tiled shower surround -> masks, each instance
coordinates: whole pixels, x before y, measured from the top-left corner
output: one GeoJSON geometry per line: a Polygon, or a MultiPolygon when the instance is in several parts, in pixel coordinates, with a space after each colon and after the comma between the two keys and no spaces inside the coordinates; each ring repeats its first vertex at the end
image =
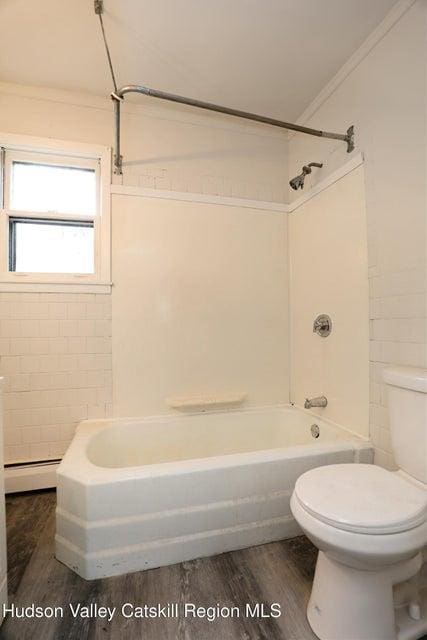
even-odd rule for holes
{"type": "Polygon", "coordinates": [[[5,462],[54,459],[62,456],[72,437],[77,423],[84,418],[107,417],[111,411],[111,295],[72,293],[0,293],[0,375],[5,375],[4,402],[5,462]]]}
{"type": "MultiPolygon", "coordinates": [[[[427,294],[426,195],[425,185],[426,167],[426,57],[418,52],[425,50],[427,4],[422,0],[405,3],[399,18],[377,42],[375,46],[354,60],[354,64],[332,82],[298,121],[306,126],[328,128],[352,122],[355,127],[358,148],[364,152],[370,300],[370,433],[375,449],[377,463],[388,468],[395,468],[391,445],[386,392],[381,373],[387,364],[427,368],[427,294]],[[408,126],[401,127],[403,112],[408,126]]],[[[294,176],[304,162],[318,153],[331,171],[345,161],[346,153],[340,145],[324,143],[323,150],[310,137],[295,136],[290,146],[290,174],[294,176]]],[[[319,175],[314,173],[306,186],[312,186],[319,175]]]]}
{"type": "Polygon", "coordinates": [[[395,272],[383,272],[370,276],[370,434],[375,447],[377,463],[388,468],[394,468],[389,426],[386,386],[382,378],[382,373],[385,366],[397,363],[404,366],[427,367],[427,319],[425,267],[421,265],[419,269],[411,269],[395,272]]]}

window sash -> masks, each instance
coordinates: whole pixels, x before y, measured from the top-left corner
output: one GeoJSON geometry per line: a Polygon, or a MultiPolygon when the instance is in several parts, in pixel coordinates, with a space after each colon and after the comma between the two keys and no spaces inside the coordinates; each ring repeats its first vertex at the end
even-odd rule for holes
{"type": "MultiPolygon", "coordinates": [[[[10,216],[8,228],[9,244],[8,269],[9,273],[24,273],[26,272],[16,270],[16,246],[17,238],[16,233],[18,224],[32,224],[67,227],[84,227],[94,229],[94,234],[93,238],[94,246],[94,272],[76,272],[75,275],[93,275],[96,271],[95,233],[94,221],[73,220],[67,219],[34,218],[14,217],[10,216]]],[[[73,275],[73,272],[62,272],[64,276],[73,275]]],[[[33,273],[50,274],[53,272],[34,272],[33,273]]]]}
{"type": "Polygon", "coordinates": [[[5,148],[4,157],[3,193],[4,207],[12,216],[35,217],[49,217],[56,218],[61,217],[75,219],[81,219],[94,220],[100,213],[100,162],[98,158],[82,158],[73,156],[15,150],[5,148]],[[46,166],[56,166],[66,168],[87,169],[95,172],[95,178],[96,200],[95,213],[90,212],[84,213],[56,211],[54,210],[38,211],[11,209],[12,172],[14,163],[19,163],[46,166]]]}

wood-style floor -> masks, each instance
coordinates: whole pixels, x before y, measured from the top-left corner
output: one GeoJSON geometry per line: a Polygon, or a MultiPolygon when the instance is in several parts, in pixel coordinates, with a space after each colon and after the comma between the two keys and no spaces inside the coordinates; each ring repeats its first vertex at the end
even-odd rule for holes
{"type": "Polygon", "coordinates": [[[56,499],[54,490],[7,496],[7,512],[9,603],[20,605],[63,606],[66,610],[62,619],[20,619],[7,617],[0,631],[1,640],[218,640],[316,640],[306,621],[305,612],[315,565],[316,551],[306,538],[302,537],[166,567],[102,580],[85,581],[54,558],[55,505],[56,499]],[[70,603],[93,603],[109,606],[130,602],[136,604],[178,603],[193,602],[200,606],[223,605],[245,607],[246,603],[263,603],[268,606],[278,601],[282,606],[282,617],[252,619],[244,617],[229,619],[218,619],[212,622],[199,619],[180,618],[142,620],[126,619],[117,613],[111,624],[101,619],[89,620],[74,618],[67,611],[70,603]]]}
{"type": "Polygon", "coordinates": [[[54,540],[56,495],[53,490],[9,496],[6,500],[7,517],[9,602],[18,605],[62,606],[65,611],[63,619],[12,619],[9,615],[0,629],[0,640],[316,640],[306,621],[305,613],[318,552],[304,536],[172,566],[100,580],[85,581],[54,558],[54,540]],[[111,624],[102,619],[73,618],[68,609],[69,603],[96,604],[100,606],[119,606],[126,602],[137,604],[195,603],[205,607],[214,605],[237,606],[243,611],[246,604],[263,603],[268,607],[277,601],[283,606],[280,618],[220,618],[212,622],[184,617],[145,620],[127,619],[116,613],[111,624]]]}

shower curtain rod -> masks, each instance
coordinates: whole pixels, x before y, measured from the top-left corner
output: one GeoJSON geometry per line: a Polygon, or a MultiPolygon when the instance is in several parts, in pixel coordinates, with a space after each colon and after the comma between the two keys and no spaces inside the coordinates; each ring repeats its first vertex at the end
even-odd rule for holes
{"type": "Polygon", "coordinates": [[[169,93],[139,85],[126,85],[111,94],[114,103],[115,123],[114,174],[122,174],[122,157],[120,151],[120,113],[121,103],[127,93],[139,93],[151,97],[186,105],[241,118],[289,130],[295,131],[319,137],[331,139],[341,140],[347,143],[347,152],[349,153],[354,150],[354,127],[350,126],[345,134],[335,133],[311,128],[259,115],[206,102],[169,93]]]}
{"type": "Polygon", "coordinates": [[[111,94],[114,104],[115,136],[114,147],[114,174],[122,174],[122,158],[120,146],[121,104],[126,93],[139,93],[147,96],[203,109],[265,124],[314,136],[345,141],[348,153],[354,150],[354,127],[350,126],[345,134],[340,134],[306,127],[271,118],[194,99],[176,95],[139,85],[125,85],[118,90],[111,57],[102,17],[104,10],[103,0],[94,0],[94,12],[98,16],[114,90],[111,94]]]}

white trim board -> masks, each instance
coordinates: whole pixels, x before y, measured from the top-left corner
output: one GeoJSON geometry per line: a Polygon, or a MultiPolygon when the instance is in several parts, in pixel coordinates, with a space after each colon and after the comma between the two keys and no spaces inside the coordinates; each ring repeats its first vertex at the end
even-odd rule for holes
{"type": "Polygon", "coordinates": [[[120,185],[111,184],[111,195],[123,195],[148,198],[156,198],[192,202],[197,202],[223,206],[240,207],[284,213],[292,213],[305,202],[314,197],[337,181],[362,164],[364,160],[362,153],[357,153],[344,164],[320,181],[307,191],[300,197],[288,204],[275,202],[269,202],[211,195],[195,193],[152,189],[132,186],[120,185]]]}
{"type": "Polygon", "coordinates": [[[281,213],[288,213],[288,205],[284,203],[260,201],[254,200],[203,194],[186,192],[151,189],[133,186],[120,185],[112,184],[110,190],[111,194],[132,196],[150,198],[156,198],[176,200],[191,202],[197,202],[225,206],[244,207],[254,209],[273,211],[281,213]]]}
{"type": "MultiPolygon", "coordinates": [[[[305,124],[328,99],[370,52],[386,35],[411,7],[417,0],[398,0],[382,21],[351,56],[347,61],[324,87],[312,101],[297,120],[297,124],[305,124]]],[[[289,136],[293,137],[295,133],[290,132],[289,136]]]]}
{"type": "Polygon", "coordinates": [[[343,165],[320,181],[311,188],[308,191],[288,205],[288,212],[291,213],[295,211],[306,202],[320,193],[352,171],[364,162],[363,153],[358,153],[343,165]]]}
{"type": "Polygon", "coordinates": [[[107,294],[111,293],[112,283],[66,283],[54,282],[50,283],[46,282],[17,281],[13,282],[0,282],[0,292],[39,293],[86,293],[107,294]]]}

